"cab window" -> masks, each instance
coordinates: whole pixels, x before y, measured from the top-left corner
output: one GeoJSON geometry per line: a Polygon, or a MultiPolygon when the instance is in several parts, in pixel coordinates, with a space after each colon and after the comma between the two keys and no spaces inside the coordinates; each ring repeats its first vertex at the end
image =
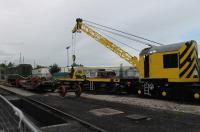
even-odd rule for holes
{"type": "Polygon", "coordinates": [[[167,54],[163,55],[163,64],[164,68],[177,68],[178,66],[178,56],[175,52],[175,54],[167,54]]]}

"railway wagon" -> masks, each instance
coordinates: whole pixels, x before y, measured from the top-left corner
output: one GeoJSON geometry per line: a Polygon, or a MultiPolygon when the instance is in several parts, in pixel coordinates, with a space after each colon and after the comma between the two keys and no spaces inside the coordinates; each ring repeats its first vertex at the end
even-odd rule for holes
{"type": "Polygon", "coordinates": [[[137,84],[138,86],[139,79],[137,78],[122,78],[116,77],[115,72],[113,71],[109,71],[101,70],[97,72],[97,76],[93,77],[87,77],[86,75],[85,68],[83,67],[79,67],[77,68],[72,68],[70,72],[55,74],[54,75],[54,79],[56,80],[58,89],[61,89],[61,95],[64,96],[67,92],[71,92],[71,91],[75,92],[77,96],[80,96],[81,92],[85,91],[86,92],[93,92],[98,93],[96,92],[113,93],[117,94],[126,93],[133,93],[136,88],[137,84]]]}
{"type": "Polygon", "coordinates": [[[21,64],[15,67],[11,67],[7,69],[7,79],[8,83],[9,83],[15,86],[17,85],[16,82],[17,79],[20,78],[28,77],[32,75],[32,66],[29,64],[21,64]]]}

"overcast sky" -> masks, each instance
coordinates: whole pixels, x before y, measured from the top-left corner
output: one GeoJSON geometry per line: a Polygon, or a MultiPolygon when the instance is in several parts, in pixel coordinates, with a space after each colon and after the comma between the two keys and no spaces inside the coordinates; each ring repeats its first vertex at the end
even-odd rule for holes
{"type": "MultiPolygon", "coordinates": [[[[0,0],[0,63],[6,60],[18,64],[20,51],[25,58],[25,63],[29,63],[33,64],[34,60],[41,65],[49,65],[56,63],[61,66],[67,65],[67,53],[65,47],[71,45],[72,39],[71,31],[75,24],[75,19],[79,17],[104,25],[108,26],[130,33],[150,39],[165,44],[175,43],[193,39],[200,43],[200,0],[117,0],[0,0]]],[[[76,45],[76,50],[77,62],[87,66],[118,66],[122,63],[129,65],[125,61],[82,32],[81,34],[77,34],[76,45]]],[[[122,39],[122,41],[140,50],[147,47],[135,42],[122,39]]],[[[122,44],[118,45],[132,54],[137,56],[139,52],[128,48],[122,44]]]]}

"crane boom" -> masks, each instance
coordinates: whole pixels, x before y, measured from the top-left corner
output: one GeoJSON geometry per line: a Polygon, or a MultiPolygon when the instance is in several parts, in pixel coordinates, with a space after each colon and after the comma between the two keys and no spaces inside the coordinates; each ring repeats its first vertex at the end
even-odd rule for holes
{"type": "Polygon", "coordinates": [[[138,59],[136,56],[133,56],[128,53],[112,42],[97,32],[95,31],[91,28],[85,24],[84,24],[82,19],[78,18],[77,20],[76,18],[76,22],[77,22],[75,26],[72,31],[72,33],[79,32],[83,31],[84,32],[88,35],[93,38],[97,41],[99,42],[107,48],[109,49],[118,55],[123,59],[125,60],[132,65],[138,69],[139,69],[138,64],[139,64],[138,59]]]}

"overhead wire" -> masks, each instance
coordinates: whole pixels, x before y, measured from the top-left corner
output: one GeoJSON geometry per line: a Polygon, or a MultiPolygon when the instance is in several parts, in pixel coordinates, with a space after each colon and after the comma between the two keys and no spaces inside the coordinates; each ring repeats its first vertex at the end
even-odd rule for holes
{"type": "Polygon", "coordinates": [[[140,50],[133,47],[127,44],[116,39],[98,30],[98,32],[99,32],[105,36],[117,42],[130,48],[138,52],[140,52],[140,50]]]}
{"type": "Polygon", "coordinates": [[[127,33],[123,31],[116,29],[106,26],[99,24],[96,23],[88,20],[83,20],[86,22],[99,26],[109,29],[115,31],[128,35],[133,37],[138,38],[143,40],[148,41],[152,43],[154,43],[160,45],[165,45],[163,44],[152,40],[142,37],[138,36],[133,34],[127,33]]]}
{"type": "Polygon", "coordinates": [[[72,33],[72,43],[71,47],[72,51],[72,54],[75,55],[76,49],[76,33],[72,33]]]}
{"type": "Polygon", "coordinates": [[[118,33],[107,30],[93,25],[87,24],[85,25],[87,25],[94,28],[107,32],[121,37],[134,41],[145,45],[153,47],[151,46],[156,46],[149,43],[136,39],[123,35],[118,33]]]}
{"type": "Polygon", "coordinates": [[[72,32],[72,40],[71,49],[73,55],[74,52],[74,34],[72,32]]]}

